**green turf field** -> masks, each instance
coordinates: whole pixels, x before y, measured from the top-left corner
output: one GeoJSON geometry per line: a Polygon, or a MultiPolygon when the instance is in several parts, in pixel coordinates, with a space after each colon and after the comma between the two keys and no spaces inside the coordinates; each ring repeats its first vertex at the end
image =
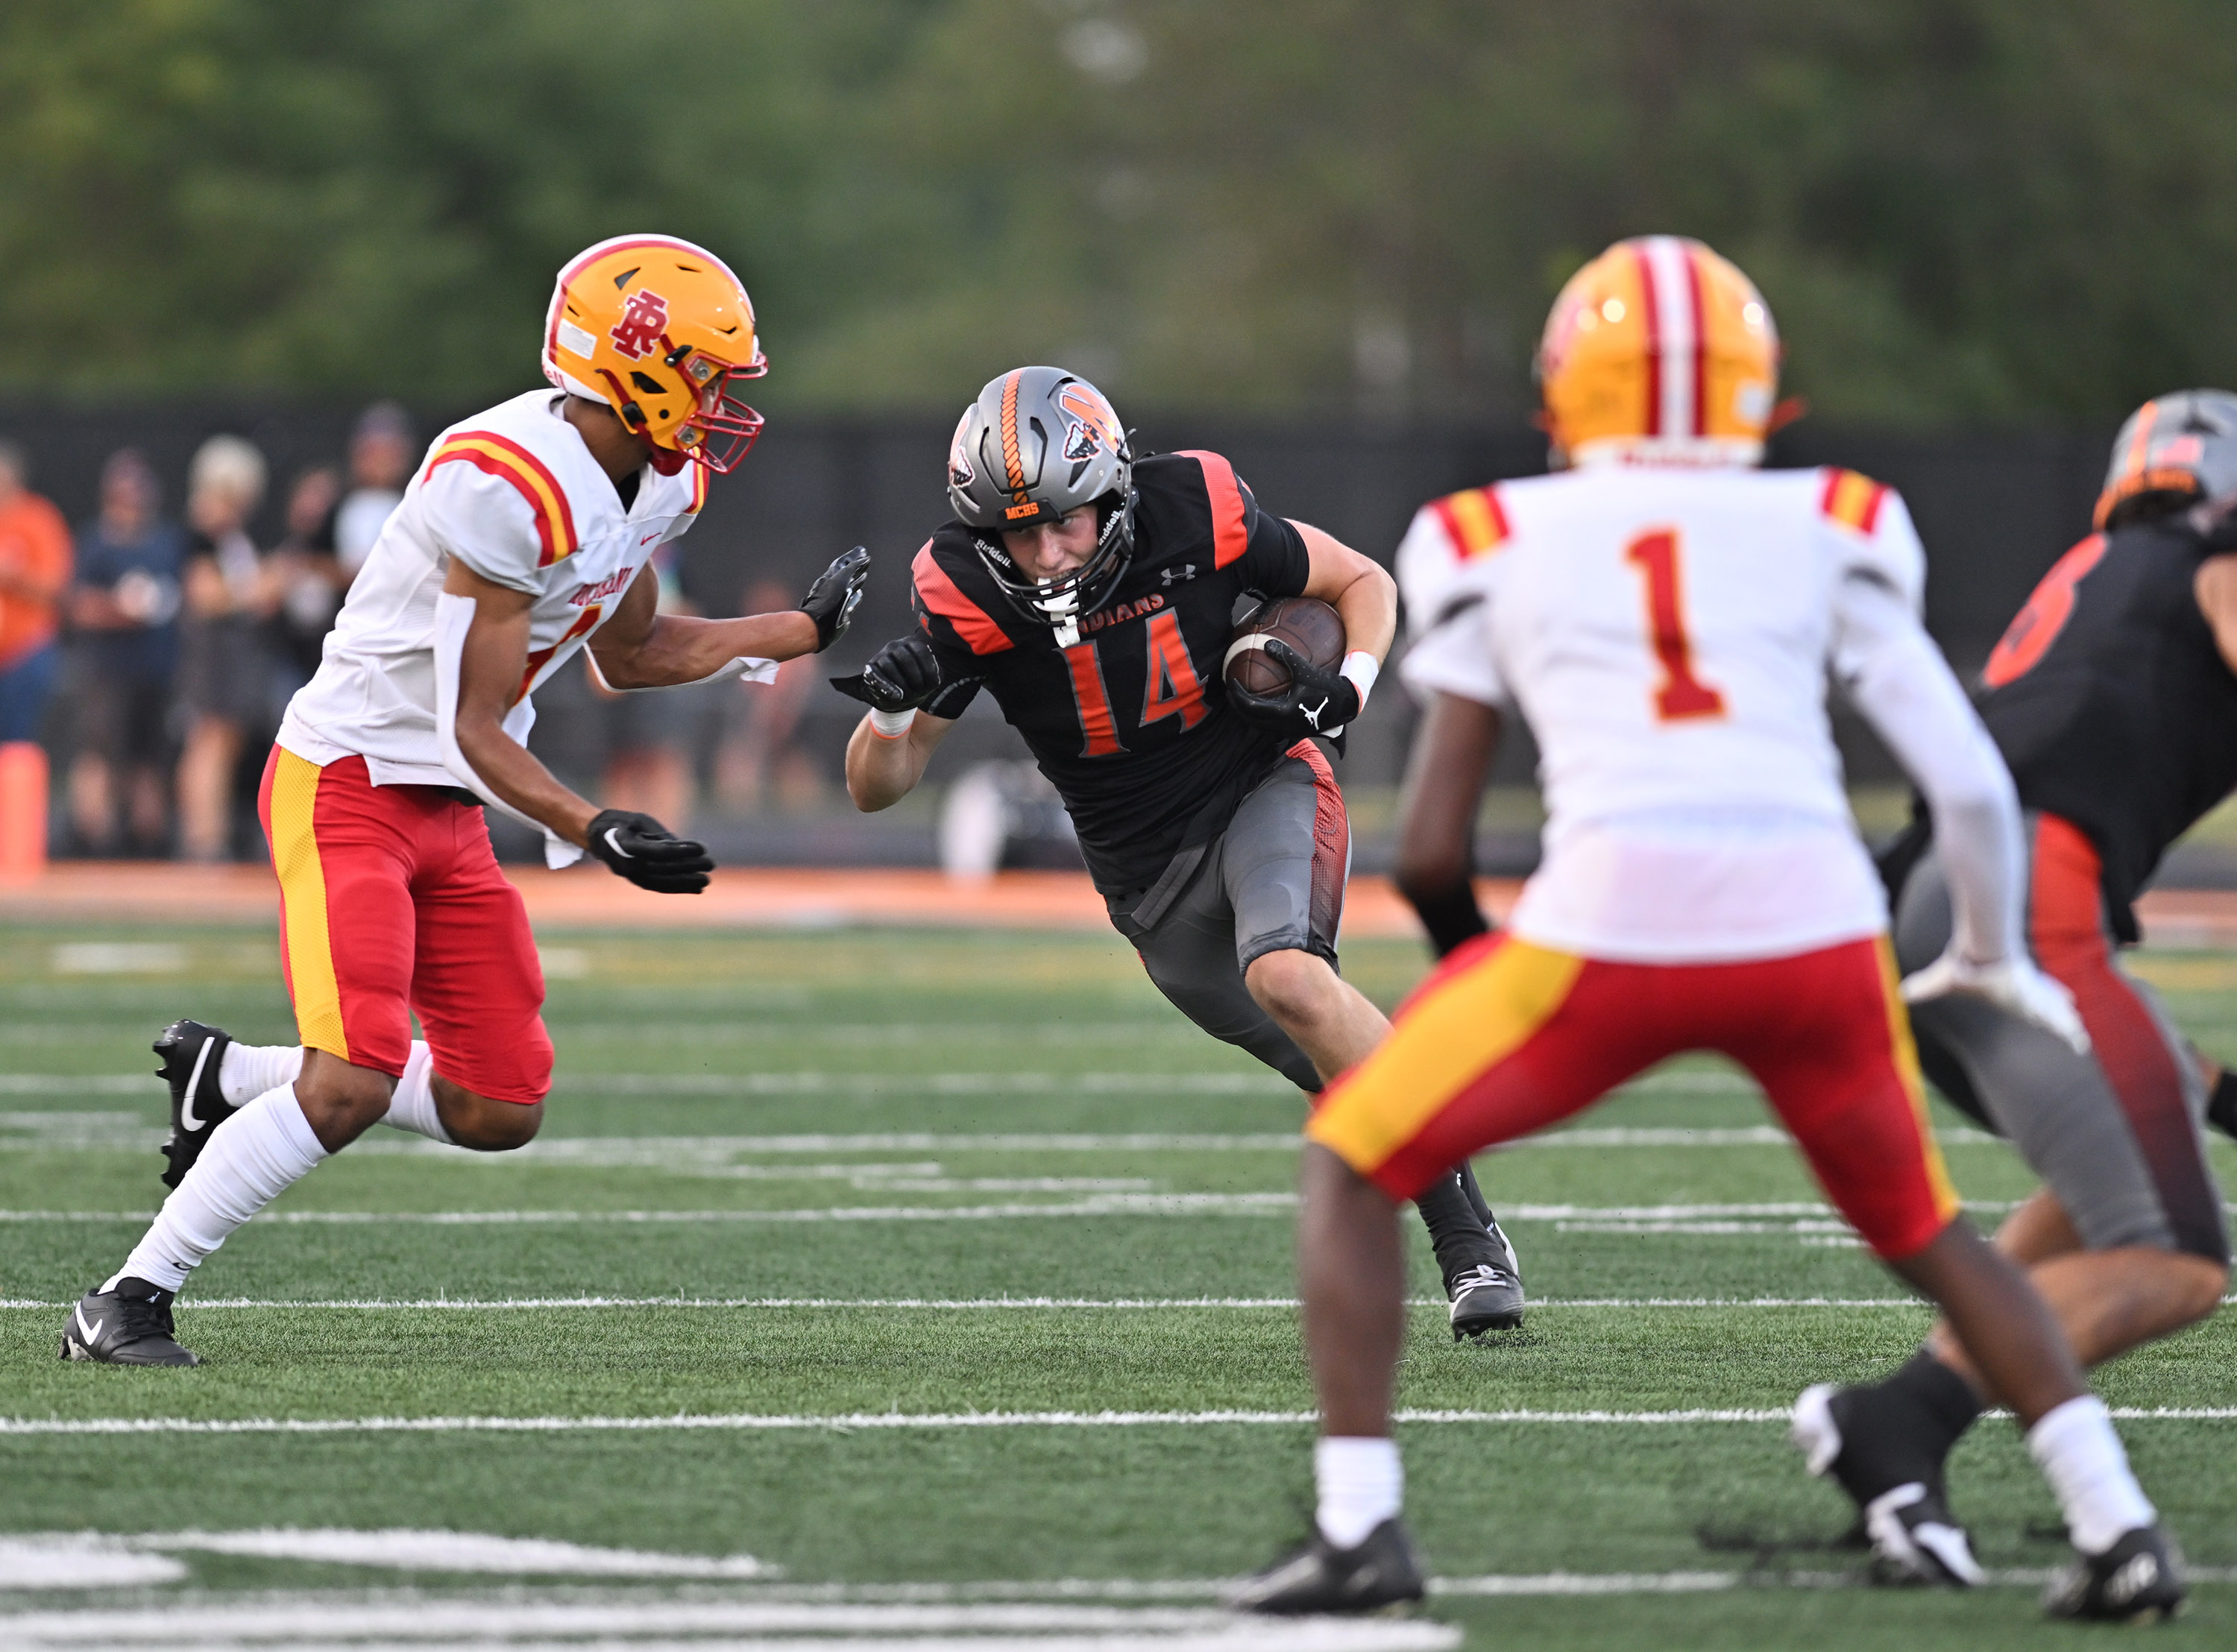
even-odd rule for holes
{"type": "MultiPolygon", "coordinates": [[[[1416,1321],[1401,1388],[1412,1521],[1442,1586],[1422,1620],[1317,1632],[1226,1626],[1205,1614],[1213,1579],[1251,1569],[1302,1530],[1311,1406],[1289,1299],[1296,1094],[1169,1010],[1117,937],[898,932],[544,937],[560,1073],[544,1138],[523,1154],[484,1159],[379,1129],[301,1184],[201,1270],[179,1313],[204,1368],[158,1372],[61,1365],[54,1356],[64,1306],[115,1267],[157,1202],[162,1092],[146,1045],[165,1021],[189,1012],[253,1041],[293,1041],[271,936],[255,930],[0,930],[0,1614],[2,1643],[365,1642],[894,1643],[1014,1635],[1081,1646],[1569,1647],[2036,1647],[2052,1639],[2020,1581],[2062,1558],[2054,1509],[2009,1424],[1983,1425],[1960,1451],[1952,1497],[2004,1585],[1965,1596],[1866,1591],[1838,1494],[1805,1477],[1776,1418],[1806,1381],[1871,1375],[1905,1356],[1927,1324],[1832,1219],[1742,1080],[1708,1062],[1664,1069],[1558,1135],[1479,1163],[1538,1300],[1524,1331],[1455,1347],[1416,1230],[1416,1321]]],[[[2227,1317],[2103,1373],[2115,1407],[2225,1412],[2123,1422],[2139,1470],[2207,1580],[2161,1647],[2231,1645],[2237,1622],[2237,1344],[2227,1317]]],[[[2142,960],[2206,1049],[2237,1059],[2237,959],[2171,953],[2142,960]]],[[[1985,1221],[2030,1185],[2016,1160],[1943,1116],[1954,1173],[1985,1221]]],[[[1388,1003],[1421,972],[1416,947],[1356,944],[1347,971],[1388,1003]]]]}

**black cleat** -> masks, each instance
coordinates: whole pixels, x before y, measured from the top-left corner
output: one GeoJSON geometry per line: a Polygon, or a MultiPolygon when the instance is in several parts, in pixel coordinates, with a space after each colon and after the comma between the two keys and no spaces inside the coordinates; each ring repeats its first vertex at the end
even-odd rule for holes
{"type": "Polygon", "coordinates": [[[175,1189],[198,1158],[215,1127],[236,1109],[223,1099],[219,1077],[224,1050],[233,1041],[225,1031],[189,1019],[181,1019],[166,1029],[151,1048],[163,1061],[156,1074],[168,1083],[171,1096],[171,1129],[162,1149],[169,1167],[161,1178],[165,1186],[175,1189]]]}
{"type": "Polygon", "coordinates": [[[1422,1600],[1425,1583],[1410,1541],[1401,1521],[1395,1516],[1377,1525],[1355,1549],[1337,1550],[1316,1530],[1297,1548],[1224,1595],[1223,1604],[1232,1610],[1276,1616],[1370,1613],[1390,1610],[1422,1600]]]}
{"type": "Polygon", "coordinates": [[[129,1278],[117,1281],[115,1290],[88,1293],[76,1306],[62,1333],[60,1356],[64,1360],[139,1366],[193,1366],[201,1364],[200,1358],[177,1343],[171,1306],[175,1293],[161,1290],[144,1280],[129,1278]]]}
{"type": "Polygon", "coordinates": [[[2156,1524],[2128,1531],[2108,1550],[2096,1557],[2078,1554],[2046,1587],[2042,1603],[2048,1615],[2061,1619],[2153,1623],[2174,1617],[2187,1596],[2182,1558],[2172,1538],[2156,1524]]]}
{"type": "Polygon", "coordinates": [[[1834,1478],[1858,1506],[1862,1532],[1874,1552],[1874,1581],[1903,1585],[1974,1587],[1986,1579],[1971,1550],[1969,1533],[1950,1511],[1939,1478],[1907,1480],[1874,1494],[1870,1486],[1885,1484],[1886,1475],[1866,1480],[1863,1464],[1851,1460],[1863,1444],[1844,1439],[1843,1427],[1852,1394],[1829,1384],[1807,1388],[1796,1403],[1791,1427],[1792,1441],[1804,1452],[1811,1474],[1834,1478]]]}
{"type": "Polygon", "coordinates": [[[1443,1281],[1450,1305],[1450,1324],[1455,1342],[1479,1336],[1488,1331],[1519,1328],[1523,1322],[1525,1302],[1523,1287],[1514,1247],[1494,1220],[1480,1241],[1449,1247],[1456,1253],[1443,1281]]]}

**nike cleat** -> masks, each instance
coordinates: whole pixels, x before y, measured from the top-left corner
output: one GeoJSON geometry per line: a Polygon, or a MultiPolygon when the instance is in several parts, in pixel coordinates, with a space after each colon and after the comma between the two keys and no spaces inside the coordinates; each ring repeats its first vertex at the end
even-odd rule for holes
{"type": "Polygon", "coordinates": [[[2108,1550],[2099,1556],[2079,1555],[2047,1585],[2041,1603],[2048,1615],[2061,1619],[2152,1623],[2171,1619],[2179,1611],[2187,1594],[2181,1552],[2160,1524],[2128,1531],[2108,1550]]]}
{"type": "Polygon", "coordinates": [[[1316,1530],[1297,1548],[1224,1595],[1223,1604],[1232,1610],[1273,1616],[1373,1613],[1391,1610],[1422,1599],[1425,1590],[1421,1568],[1403,1525],[1395,1516],[1378,1525],[1355,1548],[1338,1550],[1316,1530]]]}
{"type": "Polygon", "coordinates": [[[1449,1318],[1455,1341],[1479,1337],[1488,1331],[1520,1328],[1524,1319],[1525,1297],[1515,1254],[1510,1241],[1495,1221],[1489,1223],[1481,1244],[1469,1246],[1465,1265],[1446,1276],[1445,1287],[1450,1305],[1449,1318]]]}
{"type": "Polygon", "coordinates": [[[163,1061],[156,1075],[168,1082],[171,1095],[171,1129],[162,1149],[169,1167],[161,1178],[165,1186],[175,1189],[201,1155],[215,1127],[236,1109],[224,1100],[219,1079],[224,1050],[233,1041],[223,1030],[188,1019],[181,1019],[167,1028],[151,1048],[163,1061]]]}
{"type": "Polygon", "coordinates": [[[114,1290],[88,1293],[75,1307],[62,1333],[60,1356],[64,1360],[136,1366],[192,1366],[201,1364],[200,1358],[177,1343],[171,1306],[176,1293],[162,1291],[143,1280],[128,1278],[118,1281],[114,1290]]]}
{"type": "Polygon", "coordinates": [[[1875,1581],[1891,1584],[1975,1587],[1986,1576],[1971,1551],[1969,1534],[1950,1512],[1940,1481],[1908,1480],[1871,1496],[1852,1480],[1858,1464],[1844,1461],[1851,1452],[1841,1428],[1848,1392],[1822,1383],[1806,1389],[1797,1401],[1791,1426],[1791,1439],[1804,1453],[1811,1475],[1834,1478],[1858,1506],[1863,1532],[1873,1550],[1875,1581]]]}

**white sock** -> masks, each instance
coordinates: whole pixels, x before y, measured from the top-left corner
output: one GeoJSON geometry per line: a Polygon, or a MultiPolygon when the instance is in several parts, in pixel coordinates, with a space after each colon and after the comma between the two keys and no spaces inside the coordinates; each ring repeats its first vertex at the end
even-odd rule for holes
{"type": "Polygon", "coordinates": [[[2027,1435],[2028,1445],[2059,1500],[2074,1545],[2086,1555],[2102,1554],[2128,1532],[2154,1524],[2157,1513],[2135,1480],[2104,1404],[2094,1395],[2082,1395],[2061,1405],[2042,1418],[2027,1435]]]}
{"type": "Polygon", "coordinates": [[[234,1041],[228,1043],[221,1055],[219,1083],[224,1102],[237,1108],[274,1088],[293,1083],[300,1075],[304,1054],[300,1046],[250,1046],[234,1041]]]}
{"type": "Polygon", "coordinates": [[[413,1041],[405,1070],[397,1083],[389,1109],[379,1122],[397,1129],[415,1133],[445,1144],[455,1144],[440,1121],[432,1090],[432,1069],[429,1046],[423,1041],[413,1041]]]}
{"type": "Polygon", "coordinates": [[[155,1220],[122,1268],[102,1288],[107,1291],[125,1276],[144,1280],[165,1291],[181,1288],[189,1271],[221,1247],[232,1233],[329,1155],[318,1142],[290,1084],[267,1091],[217,1126],[195,1165],[164,1203],[155,1220]]]}
{"type": "Polygon", "coordinates": [[[1316,1521],[1323,1536],[1337,1549],[1356,1548],[1377,1526],[1400,1511],[1403,1481],[1402,1466],[1394,1442],[1387,1438],[1324,1437],[1316,1441],[1314,1458],[1317,1497],[1316,1521]]]}

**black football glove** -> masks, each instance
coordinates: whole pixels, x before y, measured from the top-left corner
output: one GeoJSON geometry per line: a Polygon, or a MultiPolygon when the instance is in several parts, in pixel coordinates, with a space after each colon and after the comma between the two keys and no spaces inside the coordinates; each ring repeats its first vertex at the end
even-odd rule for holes
{"type": "Polygon", "coordinates": [[[1230,679],[1227,688],[1231,701],[1244,720],[1287,735],[1333,736],[1358,716],[1363,706],[1356,685],[1336,670],[1315,667],[1280,638],[1269,636],[1264,645],[1264,653],[1290,669],[1292,681],[1287,688],[1275,694],[1251,694],[1230,679]]]}
{"type": "Polygon", "coordinates": [[[714,864],[703,844],[675,837],[653,817],[640,813],[608,809],[596,815],[587,829],[587,849],[616,872],[642,888],[659,892],[698,893],[707,887],[714,864]]]}
{"type": "Polygon", "coordinates": [[[831,685],[842,693],[882,712],[895,713],[917,708],[931,698],[941,686],[940,667],[929,639],[919,630],[882,645],[858,675],[830,678],[831,685]]]}
{"type": "Polygon", "coordinates": [[[810,587],[799,606],[816,624],[818,639],[815,652],[826,651],[845,631],[863,596],[872,556],[866,549],[858,545],[834,561],[810,587]]]}

